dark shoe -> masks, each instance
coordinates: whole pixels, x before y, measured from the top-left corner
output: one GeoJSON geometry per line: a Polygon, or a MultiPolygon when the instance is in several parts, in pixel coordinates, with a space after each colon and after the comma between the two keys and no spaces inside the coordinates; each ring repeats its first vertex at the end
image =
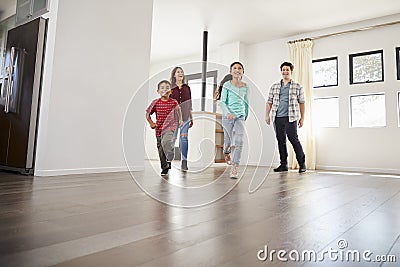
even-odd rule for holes
{"type": "Polygon", "coordinates": [[[274,169],[274,172],[281,172],[288,171],[288,167],[284,165],[280,165],[280,166],[274,169]]]}
{"type": "Polygon", "coordinates": [[[188,169],[187,164],[187,160],[182,160],[181,165],[181,170],[183,171],[187,171],[188,169]]]}
{"type": "Polygon", "coordinates": [[[169,169],[167,168],[165,169],[163,169],[161,173],[161,177],[162,176],[168,175],[169,169]]]}
{"type": "Polygon", "coordinates": [[[304,164],[300,165],[299,169],[299,173],[303,173],[306,172],[306,166],[307,165],[304,164]]]}

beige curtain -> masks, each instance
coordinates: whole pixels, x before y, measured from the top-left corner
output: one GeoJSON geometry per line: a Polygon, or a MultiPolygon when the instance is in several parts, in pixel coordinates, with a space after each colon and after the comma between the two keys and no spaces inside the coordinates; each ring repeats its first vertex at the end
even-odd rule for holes
{"type": "MultiPolygon", "coordinates": [[[[313,42],[310,40],[302,40],[288,43],[291,63],[294,65],[293,80],[298,82],[303,86],[305,93],[305,115],[303,127],[298,130],[300,140],[302,144],[306,158],[307,169],[315,170],[316,162],[316,157],[315,140],[312,122],[312,108],[311,110],[313,96],[312,93],[312,52],[313,42]]],[[[291,145],[289,146],[289,167],[294,168],[298,167],[294,151],[291,145]]]]}

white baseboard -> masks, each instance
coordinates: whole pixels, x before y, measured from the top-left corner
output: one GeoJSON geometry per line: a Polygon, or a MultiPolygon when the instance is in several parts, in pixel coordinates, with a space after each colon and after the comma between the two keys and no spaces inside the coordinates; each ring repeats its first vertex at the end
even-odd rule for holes
{"type": "Polygon", "coordinates": [[[90,168],[68,169],[45,170],[35,170],[34,175],[37,176],[53,176],[68,175],[85,174],[106,173],[117,172],[138,171],[143,171],[144,169],[144,165],[140,166],[132,166],[128,168],[127,166],[119,167],[110,167],[90,168]]]}
{"type": "MultiPolygon", "coordinates": [[[[140,166],[132,166],[128,168],[127,166],[117,167],[110,167],[90,168],[68,169],[42,170],[35,170],[34,175],[37,176],[52,176],[69,175],[84,174],[107,173],[116,172],[139,171],[144,171],[144,165],[140,166]]],[[[400,175],[400,169],[388,169],[376,168],[354,167],[337,166],[321,165],[317,165],[316,168],[318,170],[343,171],[356,172],[377,173],[388,174],[395,174],[400,175]]],[[[270,167],[269,164],[263,163],[253,162],[249,162],[245,165],[249,166],[270,167]]],[[[212,166],[221,166],[224,164],[212,164],[212,166]]]]}
{"type": "Polygon", "coordinates": [[[390,169],[374,168],[356,167],[336,166],[321,165],[317,165],[316,168],[318,170],[322,170],[341,171],[360,172],[375,173],[394,174],[400,174],[400,169],[390,169]]]}

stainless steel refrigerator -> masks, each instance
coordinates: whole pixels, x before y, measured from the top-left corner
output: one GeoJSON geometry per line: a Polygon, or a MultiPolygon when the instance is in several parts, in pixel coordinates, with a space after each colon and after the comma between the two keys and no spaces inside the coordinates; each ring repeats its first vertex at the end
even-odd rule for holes
{"type": "Polygon", "coordinates": [[[5,74],[1,82],[0,109],[0,169],[7,170],[17,171],[24,174],[33,174],[34,170],[37,126],[42,78],[42,74],[47,23],[47,20],[38,17],[37,19],[12,29],[8,31],[6,48],[5,69],[5,74]]]}

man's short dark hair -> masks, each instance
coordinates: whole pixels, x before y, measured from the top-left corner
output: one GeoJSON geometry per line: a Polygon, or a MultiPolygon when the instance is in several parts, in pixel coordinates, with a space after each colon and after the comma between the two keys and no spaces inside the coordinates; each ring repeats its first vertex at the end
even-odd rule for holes
{"type": "Polygon", "coordinates": [[[283,67],[286,66],[290,67],[291,71],[293,71],[294,67],[292,63],[288,62],[283,62],[280,67],[280,69],[281,71],[283,67]]]}

